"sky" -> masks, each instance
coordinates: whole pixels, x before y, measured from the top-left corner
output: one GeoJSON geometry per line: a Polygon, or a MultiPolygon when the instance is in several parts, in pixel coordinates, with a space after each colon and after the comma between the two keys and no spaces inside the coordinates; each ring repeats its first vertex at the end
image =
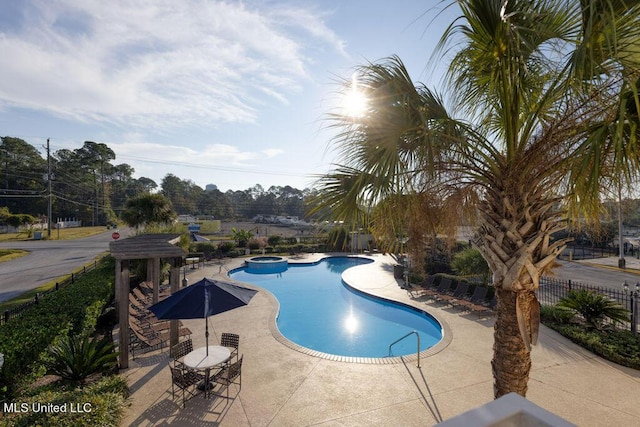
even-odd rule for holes
{"type": "Polygon", "coordinates": [[[414,0],[258,0],[232,1],[198,0],[1,0],[0,5],[0,135],[22,138],[45,155],[46,139],[50,139],[51,151],[80,148],[85,140],[107,144],[117,155],[112,164],[128,163],[135,169],[134,177],[148,177],[160,185],[165,175],[170,173],[203,187],[214,183],[221,191],[249,189],[258,183],[264,187],[289,185],[299,189],[308,188],[337,161],[326,116],[341,105],[338,80],[351,78],[355,67],[396,54],[404,61],[414,81],[437,88],[443,71],[439,62],[429,61],[436,42],[458,13],[452,7],[440,13],[449,2],[414,0]]]}

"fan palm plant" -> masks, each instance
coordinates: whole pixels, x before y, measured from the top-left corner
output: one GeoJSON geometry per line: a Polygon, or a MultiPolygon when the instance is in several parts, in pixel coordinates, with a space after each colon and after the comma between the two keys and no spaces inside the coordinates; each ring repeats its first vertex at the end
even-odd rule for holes
{"type": "Polygon", "coordinates": [[[104,372],[114,368],[117,363],[117,354],[114,350],[114,344],[106,339],[100,339],[86,335],[81,336],[68,336],[63,338],[56,344],[51,346],[49,350],[50,359],[46,362],[46,366],[49,372],[71,381],[80,381],[95,373],[104,372]]]}
{"type": "MultiPolygon", "coordinates": [[[[438,52],[457,50],[449,65],[447,105],[454,104],[457,118],[447,110],[443,97],[421,84],[415,85],[398,56],[356,68],[357,88],[368,100],[365,113],[355,116],[338,112],[328,116],[337,131],[335,141],[341,161],[335,170],[319,179],[320,209],[330,208],[334,218],[355,223],[376,222],[376,206],[388,204],[402,194],[403,203],[419,205],[413,208],[384,209],[386,222],[426,231],[433,226],[422,226],[422,217],[408,218],[405,212],[427,210],[424,193],[453,207],[453,213],[439,218],[460,218],[465,207],[474,207],[478,227],[474,242],[491,268],[497,299],[492,366],[495,398],[513,391],[525,396],[531,364],[530,345],[536,342],[539,324],[539,305],[535,294],[541,275],[550,269],[566,242],[552,237],[566,226],[570,213],[580,213],[594,219],[598,211],[599,193],[604,182],[635,178],[640,162],[640,151],[637,146],[638,98],[637,80],[640,72],[640,5],[619,0],[513,0],[458,0],[462,15],[443,35],[438,52]]],[[[343,84],[346,91],[355,90],[352,78],[343,84]]]]}
{"type": "Polygon", "coordinates": [[[583,289],[581,290],[571,290],[567,295],[559,301],[558,306],[572,310],[580,314],[588,325],[595,329],[601,329],[606,319],[609,319],[613,322],[625,322],[629,321],[629,312],[625,308],[606,296],[590,290],[583,289]]]}

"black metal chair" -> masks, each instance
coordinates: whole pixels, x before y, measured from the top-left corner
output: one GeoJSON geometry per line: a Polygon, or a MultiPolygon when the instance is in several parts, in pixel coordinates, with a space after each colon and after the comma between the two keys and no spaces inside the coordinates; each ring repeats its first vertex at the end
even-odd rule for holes
{"type": "MultiPolygon", "coordinates": [[[[211,379],[211,382],[215,384],[219,384],[226,389],[226,398],[229,399],[229,389],[231,384],[237,384],[238,386],[238,394],[241,389],[241,380],[242,376],[241,371],[243,359],[241,355],[237,362],[230,364],[226,366],[211,379]],[[239,381],[236,383],[236,379],[239,381]]],[[[222,396],[217,393],[212,393],[218,396],[222,396]]]]}
{"type": "Polygon", "coordinates": [[[193,350],[193,345],[192,340],[193,339],[189,338],[171,347],[170,352],[170,357],[174,364],[174,367],[184,367],[181,360],[178,360],[185,356],[193,350]]]}
{"type": "Polygon", "coordinates": [[[239,340],[240,338],[238,334],[230,333],[222,333],[221,338],[220,345],[232,349],[231,352],[230,359],[235,357],[237,361],[238,356],[239,344],[239,340]]]}
{"type": "Polygon", "coordinates": [[[196,371],[184,369],[180,367],[175,367],[169,366],[171,371],[172,381],[172,396],[175,400],[175,388],[181,389],[182,391],[183,408],[186,407],[186,403],[187,399],[186,395],[189,394],[189,399],[199,393],[198,384],[206,380],[206,376],[196,371]]]}

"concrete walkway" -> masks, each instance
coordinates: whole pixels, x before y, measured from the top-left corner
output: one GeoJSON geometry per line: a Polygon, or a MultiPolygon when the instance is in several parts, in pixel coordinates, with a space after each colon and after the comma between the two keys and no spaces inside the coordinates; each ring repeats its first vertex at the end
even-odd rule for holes
{"type": "MultiPolygon", "coordinates": [[[[210,341],[218,341],[221,332],[235,332],[241,335],[240,353],[244,355],[241,390],[231,387],[232,399],[204,399],[201,395],[187,402],[186,409],[182,409],[181,396],[172,399],[167,351],[148,353],[136,358],[124,373],[131,388],[130,406],[125,414],[123,426],[175,425],[216,426],[417,426],[432,425],[493,400],[491,365],[493,338],[492,317],[481,317],[430,302],[412,300],[393,277],[394,260],[390,256],[374,255],[374,263],[346,270],[343,277],[350,285],[375,295],[403,302],[428,311],[443,323],[449,339],[421,361],[421,369],[417,368],[415,357],[399,363],[352,363],[311,356],[285,345],[273,334],[277,303],[268,292],[259,292],[247,306],[209,318],[210,341]]],[[[623,426],[640,425],[640,372],[608,362],[577,346],[542,325],[539,343],[532,351],[533,362],[527,399],[579,426],[623,426]]],[[[204,277],[226,277],[226,270],[216,265],[193,271],[188,277],[190,284],[204,277]]],[[[193,332],[194,347],[204,346],[204,320],[183,321],[193,332]]],[[[321,258],[316,254],[297,261],[309,262],[321,258]]],[[[243,260],[234,260],[227,268],[238,266],[243,260]]]]}

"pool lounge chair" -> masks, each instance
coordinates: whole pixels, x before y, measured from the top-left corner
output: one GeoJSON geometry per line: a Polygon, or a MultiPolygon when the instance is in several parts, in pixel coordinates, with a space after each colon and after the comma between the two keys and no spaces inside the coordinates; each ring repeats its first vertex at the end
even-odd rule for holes
{"type": "Polygon", "coordinates": [[[452,284],[452,280],[448,278],[442,278],[437,288],[432,288],[425,291],[424,295],[431,297],[432,300],[437,300],[438,296],[447,294],[450,289],[452,284]]]}
{"type": "Polygon", "coordinates": [[[456,301],[455,305],[459,306],[468,311],[473,311],[477,312],[486,310],[486,306],[482,306],[482,301],[485,299],[488,292],[488,287],[477,285],[470,299],[468,300],[463,299],[456,301]]]}
{"type": "Polygon", "coordinates": [[[405,289],[411,298],[415,298],[419,297],[423,294],[425,290],[430,289],[433,285],[435,279],[435,275],[430,275],[422,282],[418,284],[413,284],[409,282],[401,284],[402,289],[405,289]]]}
{"type": "Polygon", "coordinates": [[[456,301],[462,299],[467,294],[469,287],[469,283],[460,281],[457,285],[455,289],[451,292],[444,294],[439,294],[434,297],[438,302],[441,302],[454,305],[456,301]]]}

